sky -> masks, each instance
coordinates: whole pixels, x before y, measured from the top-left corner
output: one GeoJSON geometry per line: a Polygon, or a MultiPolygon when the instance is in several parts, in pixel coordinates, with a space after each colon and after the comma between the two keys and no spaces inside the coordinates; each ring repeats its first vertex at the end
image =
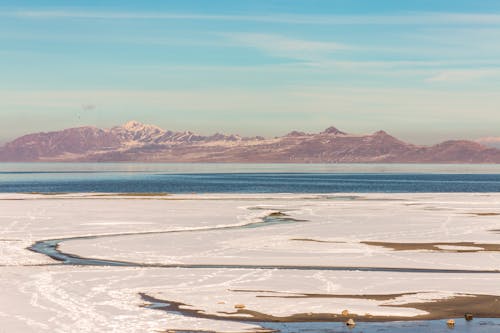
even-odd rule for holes
{"type": "Polygon", "coordinates": [[[310,132],[318,132],[331,125],[350,133],[370,133],[382,129],[412,143],[429,144],[452,138],[500,137],[500,0],[427,0],[411,1],[389,0],[214,0],[111,1],[101,0],[45,1],[1,0],[0,5],[0,143],[26,133],[89,125],[109,128],[132,119],[173,130],[190,130],[203,134],[220,132],[271,137],[284,134],[294,129],[310,132]]]}

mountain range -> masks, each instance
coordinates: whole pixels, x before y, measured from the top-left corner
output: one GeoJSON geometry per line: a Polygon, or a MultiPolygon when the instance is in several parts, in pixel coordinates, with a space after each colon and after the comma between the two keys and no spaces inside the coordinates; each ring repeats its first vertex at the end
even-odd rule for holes
{"type": "Polygon", "coordinates": [[[156,126],[143,124],[136,121],[130,121],[125,124],[108,129],[102,129],[89,126],[66,129],[59,131],[29,134],[18,138],[0,147],[0,161],[33,162],[37,161],[50,162],[117,162],[121,161],[140,162],[200,162],[307,163],[500,163],[500,150],[474,141],[460,140],[451,140],[429,146],[411,144],[400,140],[383,131],[362,135],[346,133],[332,126],[319,133],[309,133],[293,131],[281,137],[265,138],[260,136],[246,137],[218,133],[208,136],[200,135],[189,131],[177,132],[162,129],[156,126]]]}

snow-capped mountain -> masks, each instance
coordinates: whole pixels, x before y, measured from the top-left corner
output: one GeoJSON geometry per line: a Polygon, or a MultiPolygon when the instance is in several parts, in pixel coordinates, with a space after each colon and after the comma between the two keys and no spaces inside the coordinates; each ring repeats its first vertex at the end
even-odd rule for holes
{"type": "Polygon", "coordinates": [[[458,140],[448,141],[432,146],[422,146],[403,142],[383,131],[378,131],[372,134],[362,135],[349,134],[332,126],[319,133],[306,133],[295,130],[284,136],[268,139],[261,137],[242,137],[235,134],[229,135],[218,133],[208,136],[200,135],[189,131],[179,132],[172,131],[134,121],[129,122],[106,130],[88,126],[52,132],[28,134],[10,142],[0,149],[0,161],[117,161],[172,162],[226,162],[329,163],[379,163],[500,163],[500,150],[486,146],[474,141],[458,140]]]}

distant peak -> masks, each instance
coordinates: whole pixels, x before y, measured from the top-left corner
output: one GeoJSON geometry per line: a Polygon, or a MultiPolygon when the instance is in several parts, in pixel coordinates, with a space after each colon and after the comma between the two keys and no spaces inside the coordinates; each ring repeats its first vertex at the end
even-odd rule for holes
{"type": "Polygon", "coordinates": [[[389,135],[386,131],[382,130],[380,130],[374,133],[373,134],[373,135],[384,136],[389,136],[389,135]]]}
{"type": "Polygon", "coordinates": [[[341,135],[345,135],[346,133],[339,130],[335,127],[333,126],[331,126],[327,128],[320,134],[328,134],[341,135]]]}
{"type": "Polygon", "coordinates": [[[144,126],[144,124],[140,122],[133,120],[131,120],[122,125],[123,128],[128,128],[126,129],[140,127],[144,126]]]}
{"type": "Polygon", "coordinates": [[[293,130],[295,131],[292,131],[285,135],[287,137],[294,137],[305,136],[306,134],[305,132],[299,131],[293,130]]]}
{"type": "Polygon", "coordinates": [[[134,131],[146,129],[160,130],[161,132],[161,128],[157,127],[158,126],[144,124],[138,121],[132,120],[125,123],[125,124],[121,126],[124,129],[130,131],[134,131]]]}

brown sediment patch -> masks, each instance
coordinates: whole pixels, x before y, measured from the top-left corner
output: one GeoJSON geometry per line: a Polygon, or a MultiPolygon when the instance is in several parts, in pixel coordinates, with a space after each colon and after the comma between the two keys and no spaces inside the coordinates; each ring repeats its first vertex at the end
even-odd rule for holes
{"type": "MultiPolygon", "coordinates": [[[[477,243],[473,242],[446,242],[424,243],[406,243],[386,242],[366,241],[362,241],[361,244],[384,247],[396,251],[407,251],[424,250],[442,252],[469,253],[467,252],[500,252],[500,244],[477,243]],[[440,246],[461,247],[460,249],[446,249],[440,248],[440,246]],[[470,246],[470,250],[466,248],[470,246]]],[[[340,241],[330,241],[307,238],[292,238],[291,241],[315,242],[318,243],[347,243],[340,241]]],[[[500,232],[500,229],[489,230],[492,232],[500,232]]]]}
{"type": "Polygon", "coordinates": [[[391,294],[368,294],[364,295],[346,294],[325,294],[303,293],[297,293],[285,292],[262,290],[233,289],[228,290],[232,292],[249,293],[255,293],[278,294],[276,295],[256,295],[256,297],[263,298],[330,298],[353,299],[362,299],[369,300],[384,301],[393,300],[399,297],[410,295],[415,295],[419,293],[414,292],[391,294]]]}
{"type": "Polygon", "coordinates": [[[62,195],[71,194],[68,192],[28,192],[23,194],[43,195],[48,195],[46,196],[53,195],[62,195]]]}
{"type": "Polygon", "coordinates": [[[314,199],[327,200],[350,201],[385,201],[392,202],[390,201],[404,202],[409,200],[402,198],[392,198],[374,197],[370,197],[354,195],[320,195],[314,199]]]}
{"type": "MultiPolygon", "coordinates": [[[[176,329],[174,330],[170,330],[156,331],[154,332],[172,333],[217,333],[216,331],[202,330],[182,330],[176,329]]],[[[251,333],[250,331],[249,333],[251,333]]]]}
{"type": "Polygon", "coordinates": [[[31,200],[35,200],[37,199],[29,198],[30,199],[22,198],[4,198],[0,199],[0,201],[18,201],[31,200]]]}
{"type": "Polygon", "coordinates": [[[500,252],[500,244],[490,244],[470,242],[446,242],[424,243],[405,243],[385,242],[367,241],[363,241],[359,242],[366,245],[375,246],[379,246],[387,248],[396,251],[406,251],[425,250],[441,252],[453,252],[457,253],[478,252],[500,252]],[[443,249],[438,247],[441,246],[471,247],[471,249],[443,249]]]}
{"type": "Polygon", "coordinates": [[[324,195],[319,195],[321,196],[317,196],[316,199],[329,200],[333,200],[348,201],[355,200],[366,199],[365,197],[353,195],[340,195],[336,196],[324,195]]]}
{"type": "Polygon", "coordinates": [[[359,198],[359,200],[364,201],[372,201],[389,202],[404,202],[408,201],[407,199],[397,198],[359,198]]]}
{"type": "MultiPolygon", "coordinates": [[[[471,313],[477,318],[500,318],[500,296],[490,295],[462,294],[461,295],[444,299],[433,300],[425,302],[398,304],[397,305],[387,304],[379,305],[384,307],[405,308],[412,308],[427,312],[426,314],[409,317],[401,316],[379,316],[367,314],[362,315],[349,313],[349,317],[359,321],[370,322],[400,321],[433,320],[462,317],[466,313],[471,313]]],[[[234,312],[217,312],[221,314],[208,314],[203,311],[182,303],[158,299],[143,293],[139,294],[145,302],[164,304],[164,306],[155,306],[150,308],[170,312],[174,311],[184,316],[208,319],[229,321],[246,322],[321,322],[329,321],[336,322],[342,322],[347,318],[341,314],[329,313],[310,313],[312,312],[299,313],[289,316],[280,317],[248,309],[239,309],[234,312]]],[[[328,297],[345,296],[351,296],[350,298],[372,299],[375,297],[385,300],[390,300],[395,294],[389,295],[327,295],[328,297]]]]}
{"type": "Polygon", "coordinates": [[[289,240],[296,241],[312,242],[323,243],[345,243],[347,242],[337,241],[331,241],[319,240],[307,238],[293,238],[289,240]]]}
{"type": "Polygon", "coordinates": [[[463,317],[464,313],[472,313],[475,317],[492,318],[500,318],[500,296],[491,295],[463,294],[454,297],[422,303],[410,303],[398,305],[382,305],[386,307],[396,307],[413,308],[427,312],[430,314],[414,317],[417,319],[437,319],[463,317]]]}
{"type": "Polygon", "coordinates": [[[469,215],[482,216],[499,216],[500,214],[500,213],[492,212],[477,212],[479,213],[473,212],[469,212],[471,213],[465,213],[469,215]]]}
{"type": "Polygon", "coordinates": [[[488,230],[491,232],[500,233],[500,229],[491,229],[493,230],[488,230]]]}
{"type": "Polygon", "coordinates": [[[280,211],[276,212],[273,212],[268,215],[270,217],[287,217],[288,215],[280,211]]]}
{"type": "Polygon", "coordinates": [[[120,193],[108,194],[110,193],[102,194],[94,194],[90,196],[95,197],[108,197],[112,196],[125,197],[149,197],[168,196],[172,194],[170,194],[165,192],[153,193],[149,193],[145,192],[147,193],[120,193]]]}
{"type": "Polygon", "coordinates": [[[449,211],[449,209],[444,208],[430,207],[427,207],[423,208],[423,210],[428,211],[449,211]]]}
{"type": "MultiPolygon", "coordinates": [[[[278,211],[279,212],[273,212],[263,217],[263,219],[261,223],[276,222],[308,222],[308,220],[299,219],[293,218],[286,214],[282,212],[278,211]]],[[[256,223],[252,224],[248,224],[251,225],[255,225],[259,224],[259,223],[256,223]]]]}

